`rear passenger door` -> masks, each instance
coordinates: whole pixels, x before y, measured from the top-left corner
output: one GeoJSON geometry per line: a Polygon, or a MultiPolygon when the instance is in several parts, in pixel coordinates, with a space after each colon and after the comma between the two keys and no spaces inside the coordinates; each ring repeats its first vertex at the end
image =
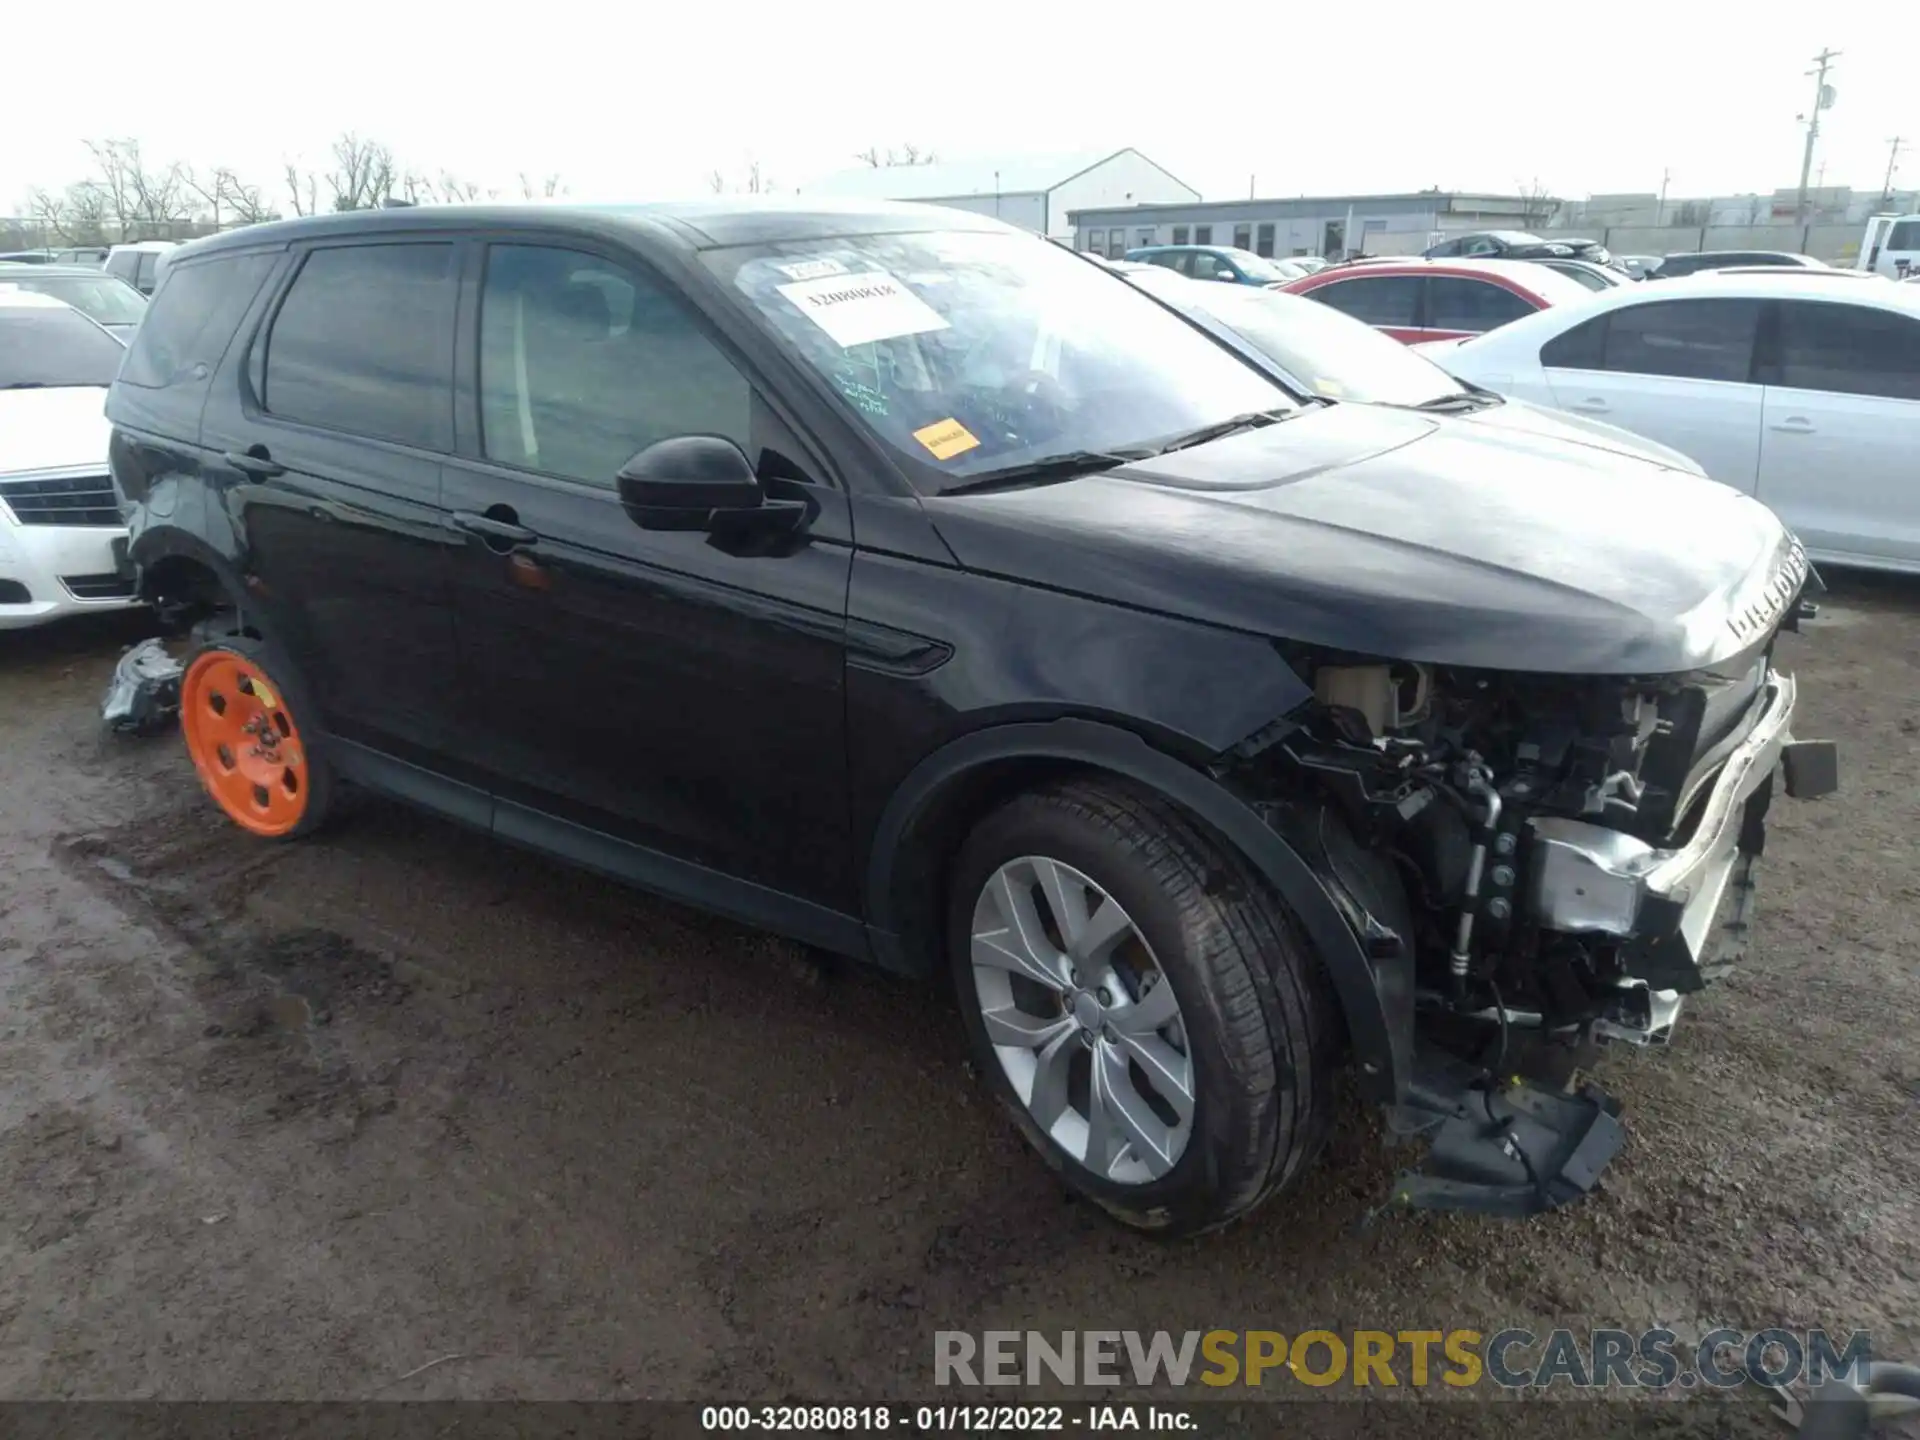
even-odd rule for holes
{"type": "MultiPolygon", "coordinates": [[[[843,913],[858,910],[849,862],[844,693],[846,603],[852,556],[850,508],[817,447],[798,433],[747,362],[676,288],[629,256],[540,239],[492,243],[472,258],[462,322],[462,457],[448,465],[446,499],[454,524],[468,526],[455,566],[467,742],[494,780],[496,828],[669,893],[700,889],[707,904],[740,911],[710,888],[727,876],[843,913]],[[804,500],[813,514],[802,536],[774,547],[728,543],[704,531],[642,530],[622,507],[615,484],[621,467],[648,444],[685,433],[727,436],[751,458],[770,496],[804,500]]],[[[806,911],[779,919],[780,927],[807,934],[806,911]]]]}
{"type": "Polygon", "coordinates": [[[1542,348],[1540,359],[1557,407],[1612,423],[1678,449],[1702,465],[1712,478],[1751,493],[1755,490],[1760,450],[1762,393],[1751,377],[1762,304],[1757,299],[1729,298],[1654,300],[1612,309],[1561,334],[1542,348]]]}
{"type": "Polygon", "coordinates": [[[1920,564],[1920,318],[1868,306],[1812,300],[1777,301],[1777,328],[1763,339],[1759,377],[1765,384],[1758,494],[1814,551],[1910,566],[1920,564]]]}
{"type": "MultiPolygon", "coordinates": [[[[228,488],[227,505],[238,523],[252,594],[289,650],[329,735],[439,768],[451,753],[449,735],[460,723],[448,578],[455,538],[442,521],[440,458],[452,446],[452,363],[459,248],[453,242],[417,236],[314,246],[301,255],[244,353],[232,356],[205,413],[202,443],[228,488]]],[[[473,818],[485,823],[485,803],[476,796],[473,818]]]]}

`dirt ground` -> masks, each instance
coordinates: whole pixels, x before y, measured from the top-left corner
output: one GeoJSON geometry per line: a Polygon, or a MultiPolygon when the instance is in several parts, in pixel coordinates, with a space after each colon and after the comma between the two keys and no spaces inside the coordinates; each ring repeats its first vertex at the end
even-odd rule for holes
{"type": "MultiPolygon", "coordinates": [[[[1350,1103],[1332,1151],[1300,1189],[1227,1234],[1173,1246],[1136,1239],[1066,1198],[971,1082],[956,1016],[939,997],[860,967],[818,969],[799,950],[376,802],[309,844],[265,846],[224,823],[200,795],[176,736],[140,741],[103,734],[96,709],[111,664],[140,621],[0,637],[0,1398],[838,1399],[930,1396],[934,1330],[1627,1327],[1871,1330],[1878,1355],[1920,1359],[1920,1012],[1914,836],[1920,817],[1920,584],[1845,581],[1783,659],[1803,680],[1803,734],[1842,741],[1843,796],[1817,805],[1776,804],[1754,956],[1687,1010],[1671,1049],[1610,1053],[1599,1077],[1626,1105],[1631,1138],[1600,1193],[1576,1208],[1520,1224],[1424,1214],[1359,1225],[1407,1153],[1386,1151],[1366,1111],[1350,1103]]],[[[1568,1436],[1618,1430],[1599,1405],[1558,1405],[1553,1428],[1568,1436]]]]}

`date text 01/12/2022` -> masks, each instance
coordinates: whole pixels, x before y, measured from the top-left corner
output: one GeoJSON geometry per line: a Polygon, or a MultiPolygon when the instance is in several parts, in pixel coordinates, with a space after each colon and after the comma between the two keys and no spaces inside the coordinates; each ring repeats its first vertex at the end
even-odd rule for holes
{"type": "Polygon", "coordinates": [[[1054,1432],[1077,1431],[1089,1432],[1146,1431],[1193,1433],[1201,1427],[1190,1409],[1143,1404],[1120,1403],[1070,1406],[1054,1405],[920,1405],[898,1404],[850,1405],[704,1406],[700,1413],[702,1431],[804,1431],[830,1433],[897,1430],[908,1433],[1054,1432]]]}

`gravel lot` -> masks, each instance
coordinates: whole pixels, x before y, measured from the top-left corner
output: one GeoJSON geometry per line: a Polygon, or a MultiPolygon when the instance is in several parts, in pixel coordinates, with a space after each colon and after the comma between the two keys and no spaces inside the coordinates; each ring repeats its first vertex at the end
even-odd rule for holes
{"type": "MultiPolygon", "coordinates": [[[[1920,1357],[1920,1055],[1913,834],[1920,815],[1920,584],[1846,580],[1783,658],[1803,679],[1803,733],[1842,741],[1843,796],[1819,805],[1776,804],[1755,956],[1688,1010],[1671,1050],[1610,1054],[1600,1077],[1627,1106],[1631,1137],[1601,1196],[1523,1225],[1424,1215],[1358,1225],[1400,1162],[1357,1104],[1305,1187],[1226,1235],[1171,1246],[1133,1239],[1064,1197],[972,1084],[950,1004],[874,971],[817,968],[796,948],[545,863],[409,811],[371,802],[319,841],[279,848],[247,839],[203,801],[177,740],[104,736],[96,707],[113,660],[139,621],[0,637],[0,1397],[721,1399],[928,1397],[935,1329],[1581,1327],[1871,1329],[1879,1355],[1920,1357]]],[[[1430,1395],[1422,1433],[1539,1429],[1506,1406],[1447,1405],[1430,1395]]],[[[1586,1402],[1556,1408],[1557,1434],[1617,1434],[1620,1413],[1586,1402]]],[[[1769,1433],[1754,1407],[1713,1407],[1719,1433],[1769,1433]]]]}

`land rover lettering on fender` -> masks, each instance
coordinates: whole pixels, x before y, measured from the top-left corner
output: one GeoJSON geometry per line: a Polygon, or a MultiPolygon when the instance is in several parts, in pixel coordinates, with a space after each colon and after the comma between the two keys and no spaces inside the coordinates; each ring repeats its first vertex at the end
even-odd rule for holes
{"type": "Polygon", "coordinates": [[[921,206],[718,201],[624,210],[435,207],[333,215],[250,227],[181,247],[108,406],[141,594],[197,637],[180,690],[188,756],[216,806],[265,841],[312,833],[347,780],[675,898],[954,988],[982,1076],[1038,1153],[1075,1190],[1137,1228],[1183,1234],[1228,1222],[1295,1181],[1327,1136],[1337,1069],[1430,1149],[1393,1195],[1405,1203],[1524,1215],[1585,1195],[1624,1137],[1617,1103],[1564,1077],[1579,1044],[1666,1038],[1684,998],[1736,958],[1782,760],[1789,795],[1834,787],[1832,747],[1792,737],[1797,692],[1774,647],[1816,578],[1768,508],[1649,452],[1294,390],[1102,267],[987,218],[921,206]]]}

